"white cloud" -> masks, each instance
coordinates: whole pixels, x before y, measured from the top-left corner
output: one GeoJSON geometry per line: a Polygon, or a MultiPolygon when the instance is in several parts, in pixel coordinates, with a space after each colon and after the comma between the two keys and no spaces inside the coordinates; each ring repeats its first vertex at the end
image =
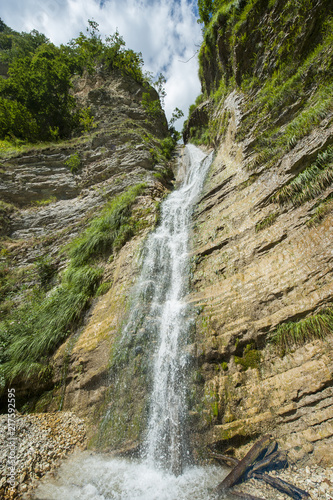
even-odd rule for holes
{"type": "MultiPolygon", "coordinates": [[[[1,16],[5,23],[17,31],[30,31],[35,28],[51,39],[55,44],[66,43],[86,28],[88,19],[93,19],[98,22],[100,31],[103,36],[113,34],[117,27],[124,39],[127,47],[143,54],[145,69],[156,75],[162,72],[167,79],[166,88],[167,94],[165,105],[167,117],[171,117],[172,110],[176,107],[181,108],[186,115],[189,106],[200,92],[197,57],[192,58],[188,63],[180,62],[189,60],[196,51],[201,40],[201,29],[195,18],[196,0],[106,0],[102,1],[98,0],[9,0],[1,8],[1,16]]],[[[176,123],[177,129],[181,126],[183,119],[176,123]]]]}

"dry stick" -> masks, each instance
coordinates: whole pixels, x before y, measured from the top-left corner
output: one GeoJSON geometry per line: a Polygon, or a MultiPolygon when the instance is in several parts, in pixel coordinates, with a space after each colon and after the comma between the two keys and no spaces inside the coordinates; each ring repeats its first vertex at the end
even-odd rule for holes
{"type": "Polygon", "coordinates": [[[295,500],[303,500],[311,498],[309,494],[305,491],[289,483],[278,478],[273,477],[266,474],[260,474],[256,473],[252,475],[254,478],[262,480],[273,487],[284,493],[288,495],[295,500]]]}
{"type": "Polygon", "coordinates": [[[269,445],[271,438],[272,437],[268,435],[264,435],[260,440],[256,442],[246,455],[216,488],[214,492],[218,494],[224,492],[236,484],[242,477],[246,471],[255,461],[265,448],[269,445]]]}
{"type": "Polygon", "coordinates": [[[278,445],[277,441],[272,441],[269,446],[268,445],[267,451],[265,455],[265,457],[267,457],[273,453],[274,452],[275,452],[278,446],[278,445]]]}
{"type": "Polygon", "coordinates": [[[251,469],[247,472],[247,476],[250,477],[254,472],[258,472],[268,467],[274,465],[276,469],[279,466],[285,466],[287,463],[287,457],[285,453],[283,452],[277,451],[268,455],[266,454],[264,458],[260,461],[254,464],[251,469]]]}

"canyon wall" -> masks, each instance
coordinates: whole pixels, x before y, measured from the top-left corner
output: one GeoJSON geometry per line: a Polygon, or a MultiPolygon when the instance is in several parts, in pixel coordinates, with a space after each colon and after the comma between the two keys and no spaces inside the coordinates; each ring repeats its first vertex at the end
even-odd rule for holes
{"type": "MultiPolygon", "coordinates": [[[[35,325],[41,310],[47,310],[47,302],[60,291],[64,298],[75,284],[63,289],[63,283],[73,260],[69,254],[69,246],[81,242],[85,235],[95,227],[98,234],[107,236],[108,225],[116,224],[115,236],[117,245],[110,243],[94,251],[85,265],[93,263],[95,267],[81,267],[84,275],[97,268],[100,277],[87,296],[80,299],[80,284],[76,293],[78,297],[77,305],[70,305],[72,318],[64,327],[59,340],[55,340],[49,349],[47,345],[37,360],[29,353],[20,363],[17,352],[13,352],[14,360],[3,359],[8,384],[16,388],[17,406],[20,411],[47,411],[70,410],[87,419],[87,427],[96,429],[105,413],[105,393],[110,385],[110,360],[112,348],[119,337],[119,329],[126,310],[128,296],[135,280],[143,241],[158,219],[159,202],[171,186],[173,174],[163,149],[163,139],[169,138],[167,122],[162,111],[153,115],[141,104],[144,92],[152,102],[159,102],[158,95],[152,87],[140,85],[131,78],[115,71],[108,75],[100,71],[94,76],[85,75],[74,82],[75,97],[84,107],[89,107],[94,121],[91,131],[85,135],[59,144],[39,146],[3,154],[1,169],[1,310],[4,320],[1,332],[5,343],[12,334],[11,325],[16,322],[29,348],[29,337],[22,323],[35,325]]],[[[57,309],[63,308],[61,297],[57,309]]],[[[56,315],[55,323],[63,320],[56,315]]]]}
{"type": "Polygon", "coordinates": [[[332,179],[333,152],[332,97],[324,92],[332,86],[332,44],[325,36],[327,13],[333,9],[327,2],[313,2],[306,8],[292,7],[291,3],[259,1],[217,13],[206,30],[199,58],[203,93],[201,101],[190,117],[184,131],[184,140],[215,148],[216,155],[194,218],[192,258],[192,292],[188,299],[197,313],[196,331],[191,348],[193,363],[190,418],[193,442],[199,456],[204,456],[209,448],[241,456],[254,440],[264,433],[271,433],[288,453],[291,461],[309,459],[322,464],[333,463],[333,362],[332,349],[333,316],[332,249],[333,226],[332,179]]]}

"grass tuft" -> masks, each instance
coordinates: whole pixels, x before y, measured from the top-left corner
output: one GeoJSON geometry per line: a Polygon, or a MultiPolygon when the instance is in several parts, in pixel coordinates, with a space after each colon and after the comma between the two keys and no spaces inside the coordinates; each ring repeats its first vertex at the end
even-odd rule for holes
{"type": "Polygon", "coordinates": [[[297,206],[298,206],[320,195],[333,181],[333,147],[328,147],[326,150],[318,154],[316,161],[302,172],[297,175],[294,179],[280,189],[272,196],[271,200],[280,204],[283,205],[289,202],[297,206]]]}
{"type": "Polygon", "coordinates": [[[276,212],[269,215],[262,220],[257,223],[255,227],[255,232],[257,233],[260,231],[265,229],[270,226],[274,224],[279,215],[280,214],[276,212]]]}
{"type": "Polygon", "coordinates": [[[324,338],[325,336],[333,333],[333,308],[329,308],[319,313],[296,322],[290,322],[279,325],[275,331],[269,336],[269,342],[273,343],[284,352],[288,352],[294,345],[301,345],[316,338],[324,338]]]}
{"type": "Polygon", "coordinates": [[[138,184],[113,200],[106,206],[100,216],[92,220],[89,226],[82,236],[74,240],[68,247],[70,257],[74,266],[81,266],[91,261],[104,254],[109,254],[120,249],[123,244],[128,241],[135,231],[135,221],[131,221],[131,209],[136,199],[142,192],[146,184],[138,184]]]}
{"type": "Polygon", "coordinates": [[[313,227],[320,224],[326,216],[327,215],[333,212],[333,201],[332,196],[327,199],[319,204],[316,208],[314,214],[307,222],[308,227],[313,227]]]}

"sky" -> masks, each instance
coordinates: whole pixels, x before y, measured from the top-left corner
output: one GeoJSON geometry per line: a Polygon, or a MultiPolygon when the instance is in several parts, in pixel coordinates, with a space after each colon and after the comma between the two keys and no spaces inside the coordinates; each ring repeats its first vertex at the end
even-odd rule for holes
{"type": "Polygon", "coordinates": [[[142,53],[145,64],[143,70],[151,72],[156,77],[161,71],[167,80],[165,85],[166,95],[164,108],[169,121],[175,107],[180,108],[186,116],[175,123],[177,129],[181,130],[182,124],[188,113],[188,109],[201,91],[198,75],[198,62],[197,53],[202,37],[201,27],[197,22],[197,0],[0,0],[0,16],[5,23],[14,30],[28,32],[35,29],[44,34],[56,45],[67,42],[78,35],[80,31],[85,32],[89,18],[99,23],[99,31],[102,36],[113,34],[117,29],[126,42],[126,47],[142,53]]]}

